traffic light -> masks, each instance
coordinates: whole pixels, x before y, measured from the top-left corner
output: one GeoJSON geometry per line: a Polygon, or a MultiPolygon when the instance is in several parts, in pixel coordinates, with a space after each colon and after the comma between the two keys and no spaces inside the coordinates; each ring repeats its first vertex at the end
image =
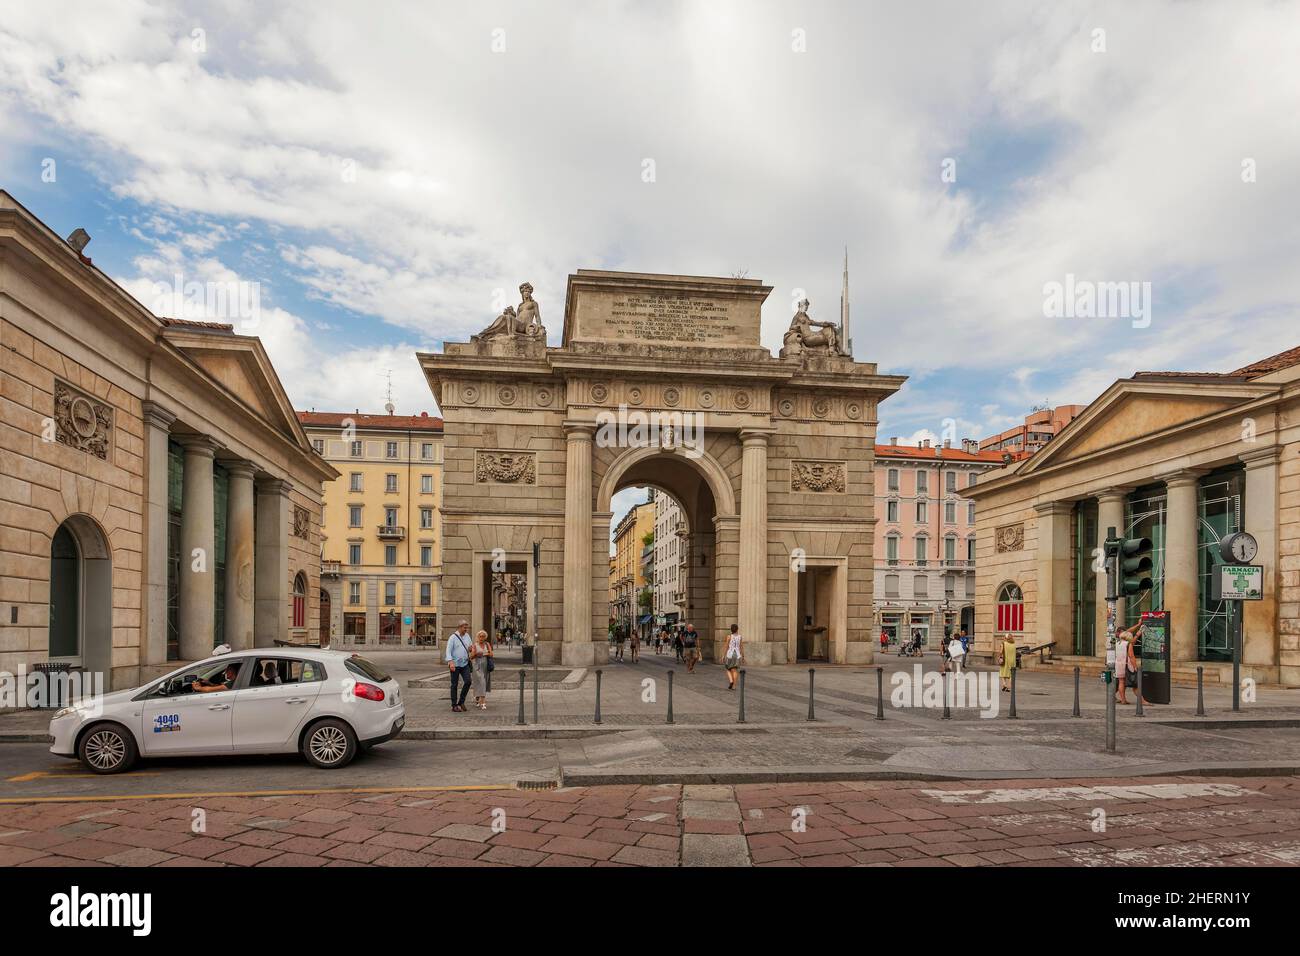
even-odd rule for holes
{"type": "Polygon", "coordinates": [[[1119,572],[1119,592],[1121,596],[1132,597],[1152,589],[1153,583],[1150,574],[1153,568],[1151,556],[1152,542],[1148,537],[1121,539],[1118,546],[1119,572]]]}

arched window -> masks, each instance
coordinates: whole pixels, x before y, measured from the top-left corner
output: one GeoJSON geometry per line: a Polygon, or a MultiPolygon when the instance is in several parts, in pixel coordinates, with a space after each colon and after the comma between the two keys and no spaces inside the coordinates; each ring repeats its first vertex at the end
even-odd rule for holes
{"type": "Polygon", "coordinates": [[[307,579],[305,573],[299,572],[294,579],[292,598],[292,627],[301,628],[306,626],[306,613],[307,579]]]}
{"type": "Polygon", "coordinates": [[[1000,588],[997,595],[996,614],[996,631],[1001,632],[1020,632],[1024,631],[1023,598],[1021,590],[1015,583],[1008,582],[1000,588]]]}

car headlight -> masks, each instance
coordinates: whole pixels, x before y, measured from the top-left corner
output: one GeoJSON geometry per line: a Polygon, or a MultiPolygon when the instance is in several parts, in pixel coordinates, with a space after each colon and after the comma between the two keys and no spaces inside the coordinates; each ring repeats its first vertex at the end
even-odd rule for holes
{"type": "Polygon", "coordinates": [[[54,714],[52,719],[55,720],[70,716],[78,715],[79,711],[76,707],[65,707],[54,714]]]}

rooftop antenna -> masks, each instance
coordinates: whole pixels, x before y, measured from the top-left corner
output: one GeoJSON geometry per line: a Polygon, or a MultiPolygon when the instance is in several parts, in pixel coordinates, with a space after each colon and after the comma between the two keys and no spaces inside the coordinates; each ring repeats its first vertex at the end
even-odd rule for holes
{"type": "Polygon", "coordinates": [[[386,392],[386,400],[385,409],[388,415],[394,415],[395,407],[392,392],[391,369],[386,369],[386,376],[387,381],[386,392]]]}
{"type": "Polygon", "coordinates": [[[849,358],[854,356],[851,333],[848,268],[847,244],[845,247],[842,282],[840,326],[840,340],[849,358]]]}

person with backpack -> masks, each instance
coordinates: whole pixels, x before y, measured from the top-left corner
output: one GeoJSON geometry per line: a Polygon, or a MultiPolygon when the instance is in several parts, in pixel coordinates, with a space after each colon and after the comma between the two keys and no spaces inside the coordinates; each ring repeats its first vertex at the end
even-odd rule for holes
{"type": "Polygon", "coordinates": [[[688,623],[682,637],[683,653],[688,673],[693,673],[695,665],[700,656],[699,647],[699,636],[694,627],[693,623],[688,623]]]}

